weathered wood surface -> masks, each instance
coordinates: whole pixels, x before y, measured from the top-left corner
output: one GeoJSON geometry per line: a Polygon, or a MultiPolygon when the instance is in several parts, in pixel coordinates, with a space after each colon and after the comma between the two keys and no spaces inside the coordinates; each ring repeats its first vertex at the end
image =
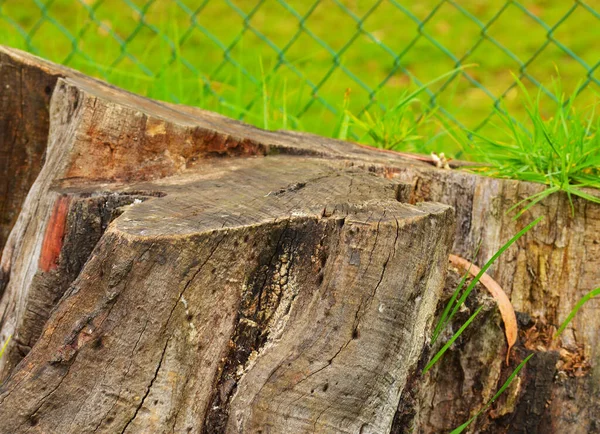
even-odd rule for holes
{"type": "Polygon", "coordinates": [[[10,231],[17,219],[20,207],[32,184],[36,178],[43,163],[44,154],[48,133],[48,105],[58,75],[35,66],[16,61],[16,59],[0,50],[0,85],[3,89],[0,93],[0,162],[0,250],[4,247],[10,231]]]}
{"type": "Polygon", "coordinates": [[[22,206],[4,253],[5,288],[1,303],[3,334],[14,336],[2,364],[6,378],[0,397],[0,421],[5,432],[254,432],[270,430],[280,432],[379,432],[389,430],[407,378],[420,359],[440,294],[453,230],[453,210],[443,204],[404,204],[409,191],[397,183],[334,160],[318,158],[320,152],[291,139],[263,145],[265,132],[248,130],[257,137],[246,137],[247,126],[201,112],[187,113],[119,91],[80,77],[58,78],[49,109],[50,121],[46,161],[22,206]],[[258,155],[262,158],[212,158],[208,156],[249,157],[258,155]]]}
{"type": "Polygon", "coordinates": [[[440,170],[421,161],[307,134],[263,131],[202,110],[146,100],[23,53],[0,47],[0,74],[13,89],[1,92],[0,139],[3,154],[32,154],[18,171],[4,158],[4,182],[21,186],[3,199],[3,231],[13,228],[2,257],[0,314],[2,339],[13,336],[1,368],[0,420],[7,432],[255,432],[447,432],[479,409],[529,351],[537,352],[522,378],[475,428],[478,432],[598,432],[600,315],[597,302],[591,302],[569,328],[559,348],[546,338],[582,295],[600,283],[600,207],[576,198],[574,218],[564,196],[554,195],[514,222],[504,211],[518,200],[540,190],[540,185],[485,178],[460,171],[440,170]],[[471,338],[461,339],[440,366],[423,380],[416,365],[426,357],[430,319],[440,298],[445,257],[454,237],[453,253],[469,258],[480,239],[483,243],[476,261],[481,265],[512,235],[539,214],[547,218],[504,254],[490,273],[508,293],[521,319],[521,339],[507,368],[503,363],[506,349],[496,308],[482,296],[487,308],[471,338]],[[456,226],[447,207],[422,201],[437,201],[455,207],[456,226]]]}

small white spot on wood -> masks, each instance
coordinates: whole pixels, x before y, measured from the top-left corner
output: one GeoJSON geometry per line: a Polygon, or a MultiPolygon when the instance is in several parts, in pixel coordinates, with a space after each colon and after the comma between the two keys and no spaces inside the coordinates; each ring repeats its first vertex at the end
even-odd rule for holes
{"type": "Polygon", "coordinates": [[[442,151],[438,156],[435,152],[431,152],[431,157],[437,168],[450,169],[450,167],[448,163],[448,159],[446,158],[444,153],[442,151]]]}
{"type": "MultiPolygon", "coordinates": [[[[193,341],[196,337],[198,333],[196,328],[192,321],[189,321],[189,325],[190,329],[189,336],[190,341],[193,341]]],[[[186,316],[187,315],[190,313],[186,312],[186,316]]]]}
{"type": "Polygon", "coordinates": [[[258,352],[255,350],[253,350],[250,354],[248,358],[247,362],[250,363],[254,362],[257,358],[258,356],[258,352]]]}

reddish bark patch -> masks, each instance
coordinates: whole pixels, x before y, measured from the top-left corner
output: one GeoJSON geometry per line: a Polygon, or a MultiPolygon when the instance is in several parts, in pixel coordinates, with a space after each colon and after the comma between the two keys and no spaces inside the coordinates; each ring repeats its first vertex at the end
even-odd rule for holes
{"type": "Polygon", "coordinates": [[[58,265],[58,261],[62,246],[70,200],[68,196],[62,196],[55,202],[54,207],[45,232],[39,263],[39,267],[45,272],[55,269],[58,265]]]}

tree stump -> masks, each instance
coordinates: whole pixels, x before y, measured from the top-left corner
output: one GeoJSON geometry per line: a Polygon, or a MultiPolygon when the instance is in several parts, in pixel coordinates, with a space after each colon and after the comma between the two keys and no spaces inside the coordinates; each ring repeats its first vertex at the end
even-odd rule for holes
{"type": "Polygon", "coordinates": [[[311,432],[354,433],[446,432],[467,420],[490,398],[528,351],[536,353],[520,378],[489,413],[478,420],[473,430],[491,432],[598,432],[599,397],[600,321],[594,301],[580,314],[558,346],[547,337],[585,292],[600,284],[600,206],[575,198],[576,215],[572,216],[565,196],[553,195],[516,221],[504,213],[515,201],[544,188],[535,184],[485,178],[458,170],[442,170],[418,159],[302,133],[264,131],[203,110],[148,100],[19,51],[0,47],[0,178],[5,192],[0,207],[0,242],[5,243],[0,272],[0,322],[2,343],[11,338],[0,364],[0,431],[9,433],[160,432],[244,433],[311,432]],[[475,262],[483,263],[509,238],[538,214],[547,218],[504,254],[491,273],[509,295],[521,319],[521,341],[505,367],[506,346],[497,312],[482,293],[473,295],[466,309],[478,300],[488,304],[475,332],[457,342],[442,363],[423,378],[421,370],[429,355],[431,326],[455,280],[452,269],[446,282],[448,253],[469,258],[479,240],[483,243],[475,262]]]}

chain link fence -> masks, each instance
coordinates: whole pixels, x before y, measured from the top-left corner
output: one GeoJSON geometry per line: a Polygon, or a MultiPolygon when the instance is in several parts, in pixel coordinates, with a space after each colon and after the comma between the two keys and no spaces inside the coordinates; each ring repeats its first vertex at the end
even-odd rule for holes
{"type": "Polygon", "coordinates": [[[559,72],[563,84],[570,89],[598,89],[600,82],[600,18],[598,1],[535,1],[427,0],[423,1],[259,0],[170,0],[0,0],[0,42],[24,49],[148,95],[177,102],[201,105],[271,128],[282,125],[327,134],[324,125],[333,125],[346,104],[356,115],[378,104],[384,107],[410,85],[420,85],[460,65],[478,64],[460,71],[427,89],[429,103],[436,104],[453,123],[476,130],[486,124],[501,100],[513,101],[516,75],[530,88],[541,88],[551,99],[550,78],[559,72]]]}

